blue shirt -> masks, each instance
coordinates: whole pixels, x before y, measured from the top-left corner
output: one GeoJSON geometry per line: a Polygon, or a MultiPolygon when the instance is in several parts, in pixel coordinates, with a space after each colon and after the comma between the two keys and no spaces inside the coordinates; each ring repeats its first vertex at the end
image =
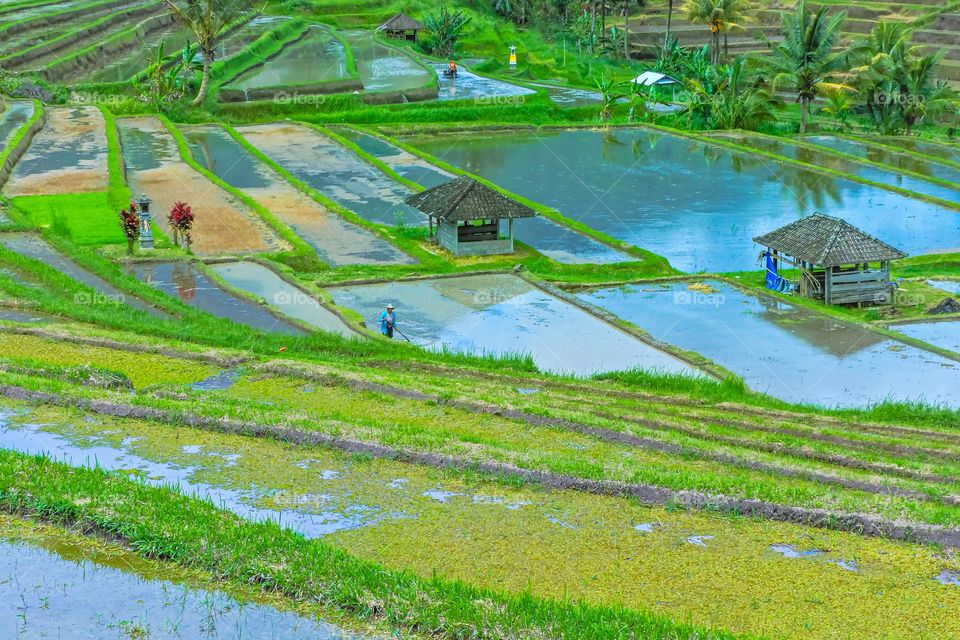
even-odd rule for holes
{"type": "Polygon", "coordinates": [[[382,334],[387,335],[388,333],[388,328],[392,328],[396,326],[396,313],[385,311],[381,313],[379,320],[380,320],[381,330],[382,334]]]}

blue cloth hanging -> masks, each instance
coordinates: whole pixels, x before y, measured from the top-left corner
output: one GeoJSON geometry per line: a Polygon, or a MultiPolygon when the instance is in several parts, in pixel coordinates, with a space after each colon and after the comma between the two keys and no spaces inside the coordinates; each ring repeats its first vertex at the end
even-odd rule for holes
{"type": "Polygon", "coordinates": [[[775,291],[782,292],[786,287],[786,281],[777,271],[776,265],[774,259],[769,252],[764,253],[766,270],[766,288],[775,291]]]}

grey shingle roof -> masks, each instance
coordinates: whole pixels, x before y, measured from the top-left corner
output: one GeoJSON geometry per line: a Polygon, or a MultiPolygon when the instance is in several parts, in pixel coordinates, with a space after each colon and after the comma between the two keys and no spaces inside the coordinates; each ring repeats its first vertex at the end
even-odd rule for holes
{"type": "Polygon", "coordinates": [[[804,260],[819,266],[829,267],[842,265],[892,260],[904,258],[907,254],[863,232],[841,219],[817,213],[801,219],[764,235],[754,238],[754,242],[778,251],[799,260],[804,260]]]}
{"type": "Polygon", "coordinates": [[[467,176],[463,176],[407,198],[405,202],[430,216],[451,222],[490,219],[504,219],[533,217],[537,215],[534,210],[513,200],[467,176]]]}
{"type": "Polygon", "coordinates": [[[423,24],[403,13],[398,13],[389,19],[380,26],[378,30],[395,31],[421,30],[425,29],[423,24]]]}

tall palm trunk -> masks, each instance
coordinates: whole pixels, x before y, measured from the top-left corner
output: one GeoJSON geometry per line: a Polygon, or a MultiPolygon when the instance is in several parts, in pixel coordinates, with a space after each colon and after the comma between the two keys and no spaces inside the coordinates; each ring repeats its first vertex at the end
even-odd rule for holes
{"type": "Polygon", "coordinates": [[[802,134],[806,132],[807,126],[809,103],[808,97],[803,96],[805,97],[801,97],[800,105],[801,115],[800,130],[798,132],[802,134]]]}
{"type": "Polygon", "coordinates": [[[629,26],[630,22],[629,11],[629,4],[626,4],[624,11],[624,18],[625,22],[624,29],[624,52],[625,60],[629,61],[630,57],[629,49],[630,35],[629,26]]]}
{"type": "Polygon", "coordinates": [[[192,104],[195,106],[201,105],[205,100],[209,89],[211,69],[214,59],[214,54],[212,50],[205,50],[203,53],[203,73],[201,85],[198,93],[192,104]]]}
{"type": "Polygon", "coordinates": [[[666,33],[665,38],[665,47],[669,44],[671,38],[672,24],[672,17],[674,5],[674,0],[668,0],[668,17],[666,33]]]}

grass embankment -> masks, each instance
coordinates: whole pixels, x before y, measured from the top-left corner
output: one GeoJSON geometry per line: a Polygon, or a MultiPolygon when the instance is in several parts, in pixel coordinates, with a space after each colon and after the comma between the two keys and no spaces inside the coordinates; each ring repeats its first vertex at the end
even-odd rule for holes
{"type": "MultiPolygon", "coordinates": [[[[157,477],[172,472],[193,492],[195,483],[227,491],[223,505],[247,514],[247,507],[268,510],[263,515],[313,536],[330,524],[341,530],[328,533],[322,541],[393,570],[408,570],[426,580],[455,578],[525,596],[659,611],[677,620],[690,620],[773,637],[870,638],[879,623],[886,629],[935,628],[942,637],[951,637],[956,619],[934,613],[960,597],[960,593],[933,580],[941,571],[956,568],[956,560],[934,548],[750,518],[733,518],[709,512],[642,506],[621,497],[544,489],[471,469],[451,470],[306,446],[191,429],[178,422],[141,420],[49,407],[32,408],[4,402],[19,414],[7,419],[7,434],[34,451],[39,443],[82,460],[92,447],[124,454],[117,483],[131,476],[157,477]],[[817,559],[783,559],[769,549],[778,543],[798,550],[821,549],[817,559]],[[349,514],[353,527],[337,519],[310,517],[318,512],[349,514]],[[662,604],[665,592],[672,594],[669,606],[662,604]],[[689,540],[706,535],[703,546],[689,540]],[[779,583],[791,585],[789,589],[770,588],[779,583]],[[815,605],[830,594],[822,610],[815,605]]],[[[153,509],[125,509],[146,497],[139,491],[119,504],[110,490],[93,500],[73,492],[73,485],[55,473],[50,486],[58,486],[64,507],[103,514],[124,513],[138,532],[150,525],[153,509]]],[[[270,590],[287,567],[299,565],[277,546],[276,555],[254,560],[258,547],[250,553],[270,590]]],[[[250,549],[241,541],[219,537],[224,528],[211,530],[205,541],[208,559],[235,561],[228,548],[250,549]]],[[[137,547],[143,552],[177,545],[180,528],[171,525],[191,514],[166,504],[165,539],[137,547]]],[[[26,481],[14,481],[20,499],[54,501],[53,496],[37,490],[37,470],[23,469],[26,481]]],[[[299,573],[299,587],[326,587],[325,579],[299,573]]],[[[207,403],[226,402],[222,396],[207,396],[207,403]]],[[[221,513],[230,526],[240,521],[221,513]]]]}
{"type": "MultiPolygon", "coordinates": [[[[805,509],[824,509],[836,519],[795,518],[828,527],[855,528],[843,518],[864,513],[889,521],[923,524],[960,525],[960,509],[951,497],[960,483],[960,442],[952,428],[955,413],[944,412],[921,423],[870,424],[855,412],[829,412],[824,416],[710,402],[624,391],[624,386],[583,382],[548,384],[535,394],[523,395],[517,389],[536,382],[406,364],[401,368],[373,368],[357,363],[328,363],[311,374],[279,363],[265,367],[250,361],[234,388],[217,394],[194,392],[181,386],[213,372],[192,364],[181,370],[168,357],[152,357],[149,370],[135,371],[136,357],[104,347],[95,350],[34,336],[0,334],[0,345],[23,367],[94,365],[130,377],[143,394],[119,396],[37,380],[18,381],[32,389],[66,393],[71,397],[107,400],[163,412],[174,425],[183,420],[217,431],[223,429],[280,437],[286,430],[323,436],[329,446],[339,447],[337,440],[362,442],[440,457],[468,469],[506,462],[511,468],[600,483],[612,481],[668,489],[661,497],[648,496],[653,504],[675,504],[737,512],[741,508],[722,499],[690,500],[675,492],[688,491],[805,509]],[[155,368],[158,387],[145,386],[155,368]],[[260,427],[227,427],[223,420],[260,427]]],[[[795,519],[760,508],[760,517],[795,519]]],[[[583,490],[605,493],[603,487],[583,484],[583,490]]]]}
{"type": "Polygon", "coordinates": [[[564,637],[589,639],[630,638],[725,638],[733,635],[676,623],[659,616],[630,610],[547,600],[526,594],[512,596],[437,578],[418,578],[407,572],[387,570],[373,562],[361,560],[323,542],[306,539],[273,523],[250,523],[199,500],[165,489],[148,487],[121,476],[100,471],[73,468],[38,458],[0,451],[0,504],[6,512],[29,516],[121,540],[146,557],[167,560],[212,573],[236,584],[258,584],[262,590],[278,593],[300,602],[313,602],[402,629],[442,638],[522,638],[531,633],[549,635],[562,628],[564,637]]]}

